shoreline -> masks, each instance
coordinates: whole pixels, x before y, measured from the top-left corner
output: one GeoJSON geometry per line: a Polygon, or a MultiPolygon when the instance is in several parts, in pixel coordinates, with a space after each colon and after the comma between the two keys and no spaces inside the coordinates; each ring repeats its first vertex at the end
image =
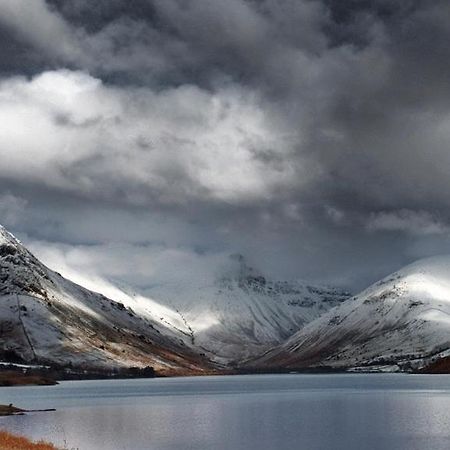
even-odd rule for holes
{"type": "Polygon", "coordinates": [[[274,368],[270,369],[248,368],[232,368],[220,370],[202,371],[191,371],[187,370],[177,371],[166,371],[160,372],[152,370],[141,370],[107,371],[103,369],[73,369],[69,371],[56,367],[49,367],[44,370],[25,370],[12,366],[0,370],[0,387],[37,386],[51,386],[56,385],[63,381],[106,380],[145,379],[162,378],[195,377],[212,376],[253,375],[301,374],[322,375],[334,374],[450,374],[450,365],[448,359],[445,364],[430,366],[414,371],[393,370],[387,366],[352,367],[338,368],[323,366],[296,368],[274,368]]]}

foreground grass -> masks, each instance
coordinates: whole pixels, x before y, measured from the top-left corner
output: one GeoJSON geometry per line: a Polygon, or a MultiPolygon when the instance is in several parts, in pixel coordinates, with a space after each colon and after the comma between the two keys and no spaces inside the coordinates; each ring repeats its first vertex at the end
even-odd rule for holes
{"type": "Polygon", "coordinates": [[[57,448],[52,444],[41,441],[37,442],[33,442],[26,438],[20,436],[16,436],[4,431],[0,431],[0,450],[57,450],[57,448]]]}

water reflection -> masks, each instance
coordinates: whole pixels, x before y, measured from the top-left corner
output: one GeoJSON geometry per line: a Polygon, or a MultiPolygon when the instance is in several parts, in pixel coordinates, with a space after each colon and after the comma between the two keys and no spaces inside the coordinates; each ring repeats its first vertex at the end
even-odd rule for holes
{"type": "Polygon", "coordinates": [[[0,403],[12,402],[25,407],[57,407],[57,412],[4,418],[0,425],[35,438],[52,438],[55,443],[85,450],[279,450],[290,449],[319,450],[401,449],[416,450],[430,449],[437,450],[450,448],[450,377],[432,376],[361,375],[277,376],[217,377],[99,382],[70,382],[51,388],[34,388],[0,389],[0,403]]]}

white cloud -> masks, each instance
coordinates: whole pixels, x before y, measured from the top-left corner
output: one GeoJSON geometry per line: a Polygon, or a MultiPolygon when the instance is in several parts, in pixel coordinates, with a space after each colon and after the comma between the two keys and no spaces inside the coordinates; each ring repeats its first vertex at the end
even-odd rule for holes
{"type": "Polygon", "coordinates": [[[199,254],[186,247],[169,247],[162,245],[150,245],[146,246],[123,243],[117,244],[102,244],[89,246],[81,245],[71,245],[32,240],[27,243],[27,247],[46,265],[71,280],[92,290],[111,296],[114,284],[129,291],[131,286],[143,292],[157,286],[192,286],[209,284],[222,273],[224,269],[229,262],[228,253],[212,252],[205,254],[199,254]]]}
{"type": "Polygon", "coordinates": [[[0,175],[6,178],[22,178],[55,188],[96,196],[114,197],[118,195],[130,203],[143,204],[156,200],[164,203],[183,202],[191,198],[210,199],[231,202],[268,198],[273,190],[292,181],[296,169],[288,160],[292,143],[256,94],[232,85],[211,92],[187,85],[158,92],[142,88],[124,89],[108,87],[86,73],[62,70],[44,73],[30,80],[18,77],[0,82],[0,157],[3,163],[0,169],[0,175]]]}

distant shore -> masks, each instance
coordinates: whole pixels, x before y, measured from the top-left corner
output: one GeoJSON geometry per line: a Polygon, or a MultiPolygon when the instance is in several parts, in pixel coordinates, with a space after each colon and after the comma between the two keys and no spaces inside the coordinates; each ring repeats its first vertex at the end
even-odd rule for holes
{"type": "Polygon", "coordinates": [[[8,366],[4,365],[0,368],[0,387],[9,387],[33,385],[38,386],[50,386],[59,384],[59,381],[76,380],[96,380],[158,378],[192,376],[237,375],[278,374],[334,374],[339,373],[343,374],[362,373],[391,373],[444,374],[450,373],[450,358],[446,357],[418,370],[405,371],[393,370],[389,367],[372,365],[354,368],[350,367],[335,368],[327,366],[322,366],[294,368],[231,368],[219,370],[194,371],[186,370],[155,371],[152,367],[142,368],[124,368],[120,369],[59,367],[41,366],[28,366],[28,368],[12,363],[8,366]]]}
{"type": "Polygon", "coordinates": [[[13,386],[20,386],[31,385],[46,386],[55,385],[59,383],[51,377],[44,376],[40,375],[30,374],[25,374],[15,371],[2,371],[0,374],[0,387],[13,386]]]}

